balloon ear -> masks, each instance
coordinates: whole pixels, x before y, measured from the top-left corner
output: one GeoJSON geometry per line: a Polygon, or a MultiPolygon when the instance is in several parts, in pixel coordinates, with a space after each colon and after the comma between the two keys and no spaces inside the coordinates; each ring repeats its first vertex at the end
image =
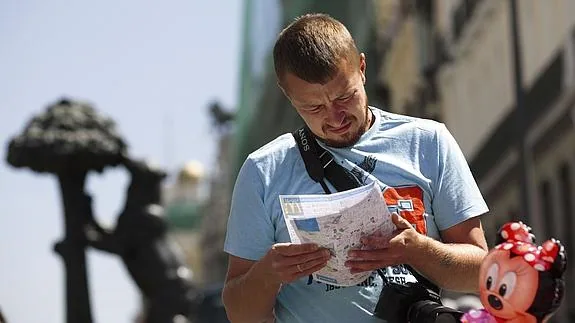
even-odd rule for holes
{"type": "Polygon", "coordinates": [[[549,255],[553,258],[553,262],[550,271],[554,278],[561,278],[566,270],[567,262],[567,257],[564,246],[562,245],[560,241],[555,239],[547,240],[542,246],[542,253],[552,253],[549,255]],[[553,250],[553,253],[548,251],[553,250]]]}
{"type": "Polygon", "coordinates": [[[535,243],[535,237],[532,233],[532,229],[528,226],[521,222],[510,222],[503,225],[499,230],[497,234],[496,240],[496,244],[500,244],[504,242],[511,241],[520,241],[530,243],[535,243]]]}

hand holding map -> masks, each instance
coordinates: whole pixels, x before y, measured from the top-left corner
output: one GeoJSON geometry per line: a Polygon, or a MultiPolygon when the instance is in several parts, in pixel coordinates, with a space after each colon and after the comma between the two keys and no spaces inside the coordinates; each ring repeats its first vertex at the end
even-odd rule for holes
{"type": "Polygon", "coordinates": [[[332,257],[324,268],[313,274],[314,280],[338,286],[349,286],[361,283],[369,276],[371,272],[365,272],[352,274],[345,264],[347,258],[348,250],[361,247],[360,239],[365,236],[377,233],[390,238],[395,228],[379,187],[375,182],[361,187],[346,191],[327,195],[323,194],[313,195],[280,195],[280,201],[284,217],[292,243],[314,243],[331,251],[332,257]]]}

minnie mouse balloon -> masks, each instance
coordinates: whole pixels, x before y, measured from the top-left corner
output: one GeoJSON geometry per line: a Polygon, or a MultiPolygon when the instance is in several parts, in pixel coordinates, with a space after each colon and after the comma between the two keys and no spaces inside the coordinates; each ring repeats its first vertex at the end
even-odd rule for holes
{"type": "Polygon", "coordinates": [[[564,296],[564,285],[563,274],[566,268],[566,256],[564,248],[558,240],[552,239],[544,242],[541,246],[537,246],[530,228],[521,222],[506,223],[499,231],[497,246],[490,251],[484,260],[480,269],[479,285],[480,297],[484,309],[468,311],[460,320],[465,323],[533,323],[546,322],[558,308],[564,296]]]}

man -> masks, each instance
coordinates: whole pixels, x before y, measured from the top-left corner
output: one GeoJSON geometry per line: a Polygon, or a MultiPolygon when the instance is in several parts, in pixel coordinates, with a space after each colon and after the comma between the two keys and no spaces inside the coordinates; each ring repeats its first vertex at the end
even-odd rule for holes
{"type": "MultiPolygon", "coordinates": [[[[476,291],[479,267],[487,248],[479,217],[488,210],[459,147],[444,125],[436,122],[388,113],[368,106],[365,88],[366,55],[359,53],[349,32],[340,22],[324,14],[311,14],[300,17],[279,34],[273,53],[278,84],[323,148],[332,153],[336,161],[346,167],[366,184],[376,180],[384,189],[382,193],[389,207],[398,212],[392,217],[397,228],[396,235],[389,241],[373,236],[364,238],[362,243],[371,248],[350,252],[346,265],[354,272],[369,271],[407,263],[442,288],[460,291],[476,291]]],[[[280,207],[278,194],[323,194],[322,187],[309,177],[292,134],[284,134],[248,156],[239,173],[234,190],[226,240],[224,249],[229,255],[229,265],[223,297],[228,316],[232,322],[261,322],[274,319],[278,322],[382,322],[372,315],[382,288],[381,278],[374,272],[363,284],[342,288],[309,280],[307,276],[325,266],[330,256],[326,250],[311,244],[291,244],[280,207]]]]}

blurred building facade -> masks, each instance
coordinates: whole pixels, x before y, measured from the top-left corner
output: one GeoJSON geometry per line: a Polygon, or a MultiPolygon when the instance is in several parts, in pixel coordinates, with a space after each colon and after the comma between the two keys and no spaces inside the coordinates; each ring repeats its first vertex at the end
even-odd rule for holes
{"type": "MultiPolygon", "coordinates": [[[[546,2],[531,0],[516,1],[516,24],[519,36],[513,35],[512,0],[464,0],[420,1],[403,1],[394,35],[386,46],[380,77],[389,88],[391,99],[389,109],[395,112],[436,119],[445,123],[460,144],[491,210],[484,222],[488,239],[492,247],[497,228],[511,219],[523,220],[533,228],[539,242],[552,237],[559,238],[570,252],[575,247],[573,208],[575,177],[575,82],[575,1],[557,0],[546,2]],[[514,56],[514,39],[518,39],[518,59],[514,56]],[[523,214],[526,202],[530,210],[528,219],[523,214]],[[516,89],[516,79],[520,75],[520,88],[516,89]],[[516,75],[516,62],[521,70],[516,75]],[[525,177],[520,170],[525,166],[525,177]],[[524,150],[519,147],[522,139],[524,150]],[[527,195],[521,194],[524,187],[527,195]]],[[[575,269],[571,260],[566,274],[567,296],[555,322],[575,322],[575,269]]],[[[378,15],[386,16],[391,0],[379,0],[388,6],[379,7],[378,15]]]]}

